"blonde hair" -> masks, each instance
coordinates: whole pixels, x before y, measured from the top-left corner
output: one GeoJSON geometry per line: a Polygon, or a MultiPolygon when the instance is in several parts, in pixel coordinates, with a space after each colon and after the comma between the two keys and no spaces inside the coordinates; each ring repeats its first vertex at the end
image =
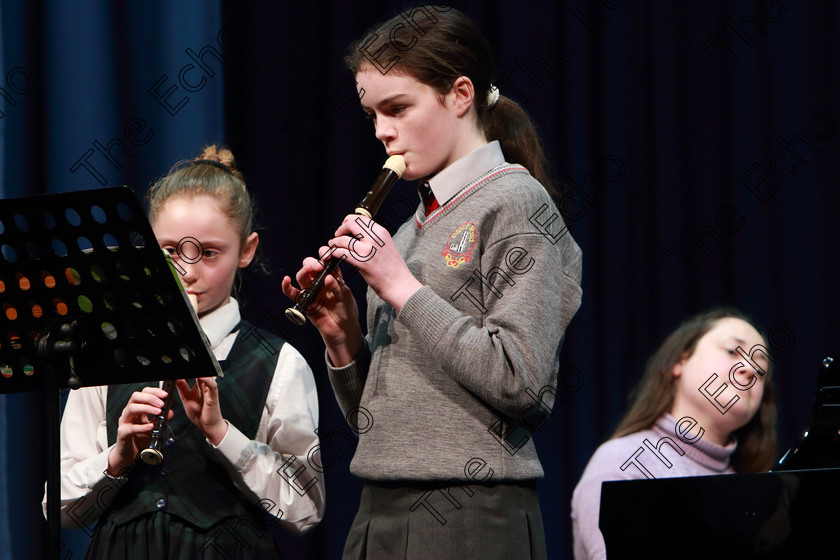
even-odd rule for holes
{"type": "Polygon", "coordinates": [[[247,190],[243,175],[238,171],[233,154],[229,149],[208,145],[202,151],[200,155],[192,160],[182,161],[174,165],[168,174],[154,183],[147,193],[149,204],[149,221],[154,223],[159,213],[167,201],[174,197],[191,197],[199,195],[211,196],[219,201],[223,211],[230,219],[240,238],[240,248],[242,248],[254,227],[254,204],[247,190]]]}

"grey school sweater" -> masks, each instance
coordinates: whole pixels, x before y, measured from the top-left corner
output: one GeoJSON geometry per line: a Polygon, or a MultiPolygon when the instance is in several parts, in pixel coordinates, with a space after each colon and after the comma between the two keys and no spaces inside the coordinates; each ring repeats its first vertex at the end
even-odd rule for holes
{"type": "Polygon", "coordinates": [[[359,436],[359,444],[350,468],[355,475],[368,480],[501,482],[542,478],[543,472],[529,431],[541,427],[553,404],[559,365],[559,353],[565,330],[580,305],[582,255],[546,191],[523,167],[503,163],[478,177],[427,218],[421,208],[392,238],[414,276],[424,285],[408,299],[399,314],[369,289],[366,346],[351,364],[341,368],[328,367],[338,402],[359,436]]]}

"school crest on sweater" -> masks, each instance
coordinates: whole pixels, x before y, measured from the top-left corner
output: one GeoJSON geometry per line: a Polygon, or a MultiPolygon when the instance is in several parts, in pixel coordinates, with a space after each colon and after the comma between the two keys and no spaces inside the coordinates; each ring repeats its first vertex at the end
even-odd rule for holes
{"type": "Polygon", "coordinates": [[[472,252],[477,242],[477,231],[474,222],[466,222],[456,228],[454,232],[449,237],[441,254],[445,259],[446,265],[453,268],[457,268],[461,265],[468,262],[472,259],[472,252]]]}

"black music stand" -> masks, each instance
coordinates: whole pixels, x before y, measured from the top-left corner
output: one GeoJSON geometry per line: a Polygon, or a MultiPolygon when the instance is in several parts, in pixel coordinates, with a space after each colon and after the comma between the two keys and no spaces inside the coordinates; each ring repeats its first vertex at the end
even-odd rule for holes
{"type": "Polygon", "coordinates": [[[809,418],[796,443],[791,447],[771,470],[775,472],[784,471],[840,467],[840,366],[832,357],[826,357],[822,362],[817,379],[817,391],[809,418]]]}
{"type": "MultiPolygon", "coordinates": [[[[59,453],[60,389],[65,388],[223,375],[179,280],[177,267],[161,252],[145,214],[133,192],[127,186],[0,201],[0,352],[0,393],[42,390],[46,396],[48,477],[47,483],[48,555],[58,559],[60,552],[60,491],[59,453]]],[[[187,262],[197,262],[198,254],[187,262]]]]}

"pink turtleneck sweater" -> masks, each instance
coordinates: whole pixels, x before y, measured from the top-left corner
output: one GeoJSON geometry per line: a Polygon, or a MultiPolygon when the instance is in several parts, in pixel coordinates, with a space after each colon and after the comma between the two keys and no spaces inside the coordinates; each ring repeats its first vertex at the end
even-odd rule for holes
{"type": "MultiPolygon", "coordinates": [[[[735,472],[730,465],[730,458],[736,447],[734,440],[724,447],[710,442],[702,438],[691,444],[680,439],[675,432],[676,419],[666,413],[649,429],[607,441],[598,448],[587,465],[580,480],[573,493],[571,514],[574,540],[574,556],[576,560],[601,560],[606,558],[605,542],[598,526],[601,488],[602,481],[696,476],[726,474],[735,472]]],[[[698,427],[685,437],[690,438],[695,437],[698,427]]]]}

